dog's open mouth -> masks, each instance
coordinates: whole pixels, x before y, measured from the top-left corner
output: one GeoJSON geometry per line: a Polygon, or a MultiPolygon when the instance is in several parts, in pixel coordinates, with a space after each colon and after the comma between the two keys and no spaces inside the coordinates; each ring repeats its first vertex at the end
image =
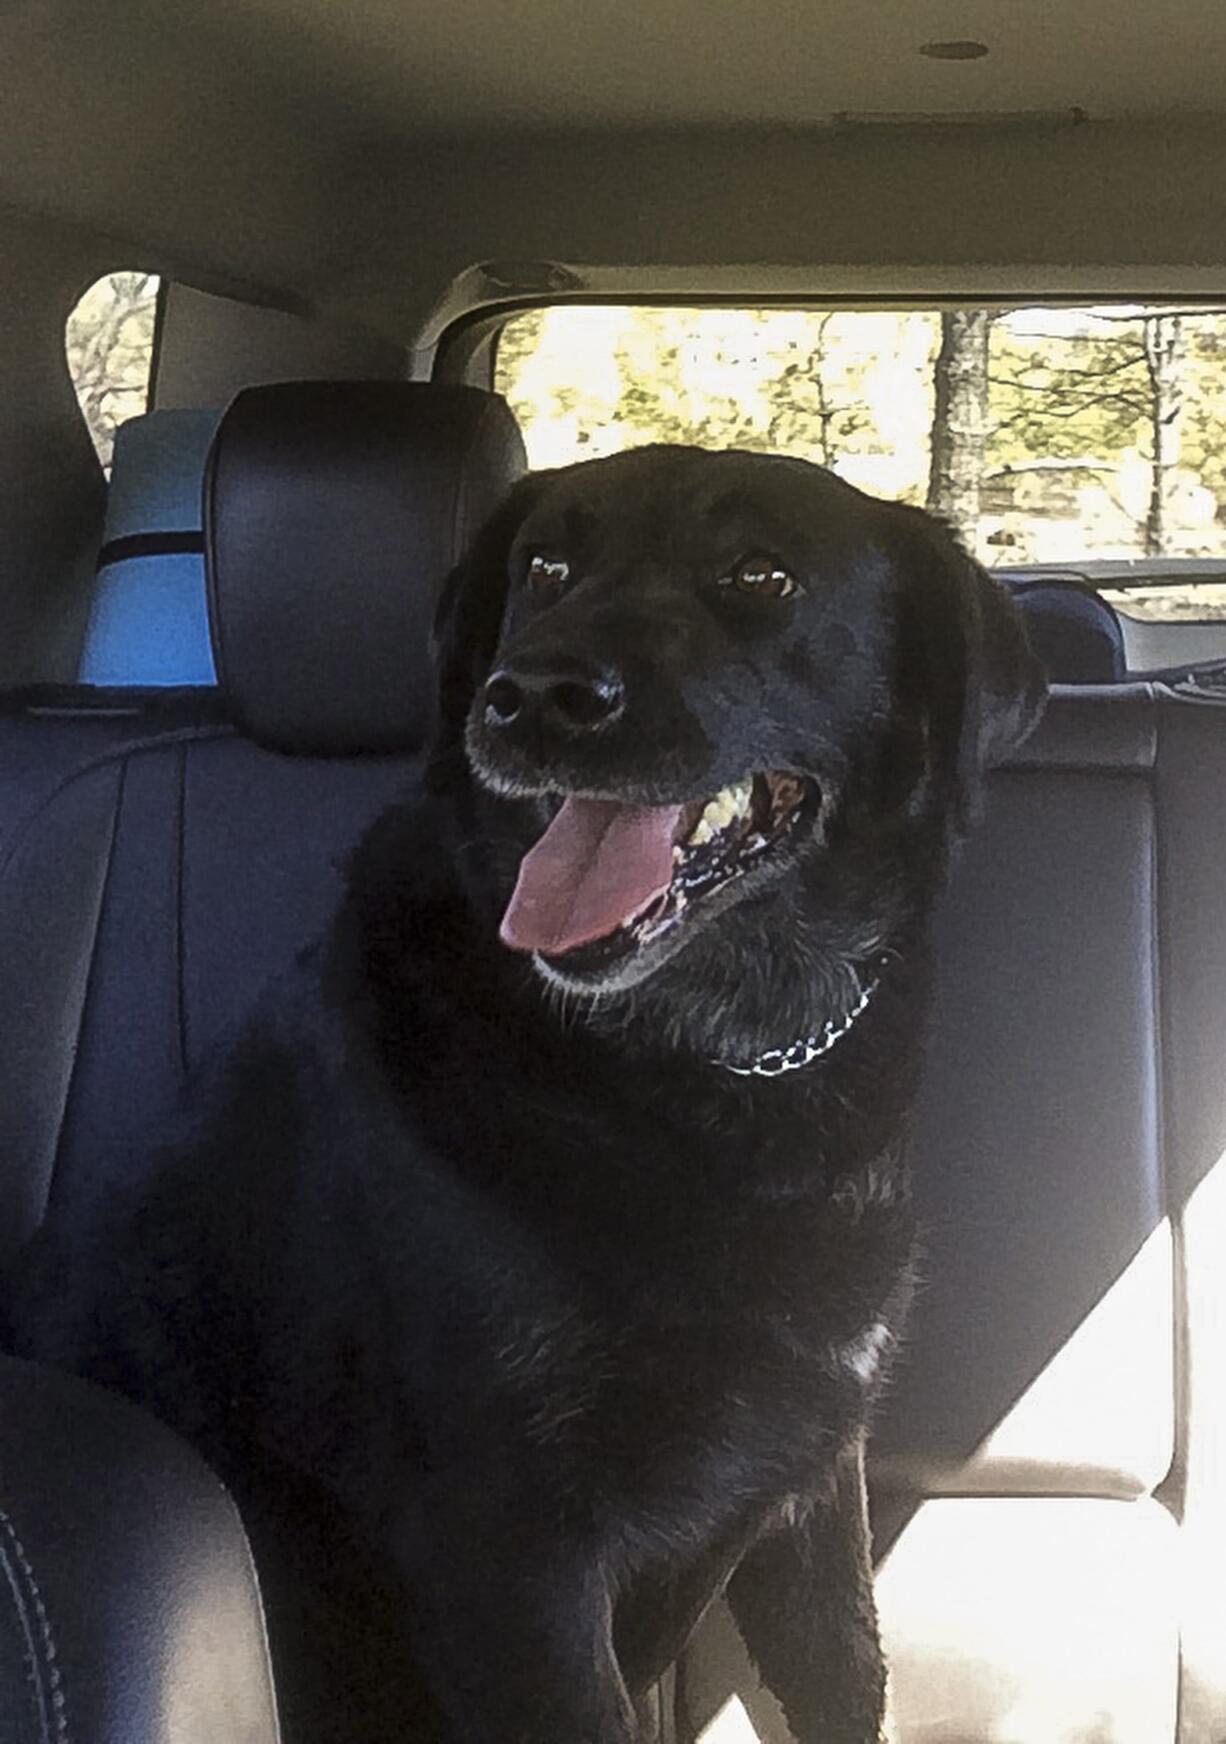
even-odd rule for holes
{"type": "Polygon", "coordinates": [[[790,772],[766,772],[747,777],[710,798],[683,805],[642,806],[609,799],[568,796],[536,846],[525,857],[500,931],[503,942],[512,948],[562,962],[570,970],[595,970],[660,938],[716,892],[755,867],[814,818],[820,796],[816,782],[790,772]]]}

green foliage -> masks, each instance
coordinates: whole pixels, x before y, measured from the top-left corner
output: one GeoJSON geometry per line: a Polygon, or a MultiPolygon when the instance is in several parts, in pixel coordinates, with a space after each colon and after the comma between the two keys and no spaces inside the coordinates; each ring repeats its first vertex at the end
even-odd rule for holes
{"type": "MultiPolygon", "coordinates": [[[[525,427],[534,464],[554,464],[652,440],[791,452],[832,467],[853,482],[882,495],[924,501],[933,439],[933,377],[941,325],[936,313],[777,309],[588,306],[529,312],[510,321],[500,346],[498,377],[525,427]]],[[[999,312],[991,322],[985,445],[969,445],[964,463],[981,469],[984,489],[978,526],[967,527],[981,550],[1014,560],[1065,561],[1086,555],[1133,556],[1149,548],[1180,554],[1217,554],[1224,541],[1214,513],[1226,487],[1226,315],[1128,309],[1022,309],[999,312]],[[1161,384],[1169,411],[1162,455],[1153,453],[1158,391],[1152,341],[1166,337],[1173,342],[1161,384]],[[1161,515],[1154,513],[1152,478],[1164,478],[1161,515]]]]}
{"type": "Polygon", "coordinates": [[[1183,427],[1183,461],[1221,503],[1226,503],[1226,320],[1216,315],[1185,317],[1187,341],[1183,427]]]}
{"type": "Polygon", "coordinates": [[[922,449],[932,412],[928,368],[936,323],[930,315],[873,315],[755,308],[707,309],[586,307],[517,316],[508,325],[499,346],[497,380],[525,427],[534,463],[547,464],[653,440],[795,453],[837,469],[859,482],[919,501],[923,480],[922,449]]]}
{"type": "Polygon", "coordinates": [[[992,463],[1001,467],[1038,458],[1110,457],[1147,439],[1149,389],[1140,321],[1103,330],[1034,336],[1022,328],[995,322],[991,349],[989,457],[992,463]]]}

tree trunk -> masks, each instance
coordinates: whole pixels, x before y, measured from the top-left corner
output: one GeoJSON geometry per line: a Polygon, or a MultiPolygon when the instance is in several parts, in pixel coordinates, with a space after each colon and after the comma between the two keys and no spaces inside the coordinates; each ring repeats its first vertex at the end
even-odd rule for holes
{"type": "Polygon", "coordinates": [[[935,395],[927,508],[947,521],[973,554],[977,547],[988,425],[988,362],[991,313],[980,310],[943,311],[941,318],[941,344],[934,371],[935,395]]]}
{"type": "Polygon", "coordinates": [[[1158,556],[1167,552],[1174,532],[1171,498],[1181,451],[1182,369],[1185,352],[1182,317],[1174,313],[1147,317],[1143,322],[1145,354],[1150,390],[1151,460],[1151,485],[1145,528],[1145,555],[1158,556]]]}
{"type": "Polygon", "coordinates": [[[810,353],[808,363],[810,377],[816,390],[821,464],[832,469],[839,455],[832,439],[832,426],[838,411],[830,406],[825,380],[826,350],[826,336],[831,316],[827,314],[821,317],[817,324],[816,341],[810,353]]]}

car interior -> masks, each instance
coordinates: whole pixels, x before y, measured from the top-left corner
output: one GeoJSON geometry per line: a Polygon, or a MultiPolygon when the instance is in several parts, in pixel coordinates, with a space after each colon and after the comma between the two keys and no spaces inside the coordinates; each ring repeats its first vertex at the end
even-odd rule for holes
{"type": "MultiPolygon", "coordinates": [[[[523,471],[653,438],[802,449],[882,494],[924,494],[877,426],[913,392],[927,434],[938,343],[969,310],[995,335],[982,380],[1018,403],[1082,390],[1006,453],[979,495],[980,556],[1011,587],[1053,686],[1043,725],[992,778],[986,817],[959,860],[937,924],[938,993],[913,1150],[926,1279],[871,1444],[868,1480],[894,1744],[1220,1744],[1226,1735],[1226,564],[1226,411],[1215,398],[1219,330],[1226,336],[1226,19],[1204,0],[1123,13],[1100,0],[1024,7],[671,0],[598,9],[385,0],[115,1],[0,0],[0,1195],[0,1736],[14,1744],[272,1744],[280,1736],[256,1572],[238,1512],[198,1455],[129,1401],[3,1353],[4,1283],[52,1203],[85,1221],[210,1051],[327,920],[361,831],[420,776],[431,716],[430,625],[464,504],[493,504],[523,471]],[[746,411],[775,318],[808,322],[778,341],[806,359],[876,322],[839,379],[856,415],[813,414],[844,453],[787,435],[799,377],[780,373],[768,419],[746,411]],[[1054,510],[1044,468],[1103,476],[1097,540],[1071,486],[1054,510]],[[686,385],[714,345],[726,374],[718,421],[686,385]],[[1093,366],[1051,363],[1072,335],[1092,348],[1093,366]],[[890,354],[896,373],[870,392],[864,358],[890,354]],[[1073,449],[1059,432],[1075,414],[1100,448],[1073,449]],[[111,325],[79,314],[103,286],[111,325]]],[[[788,1730],[717,1603],[657,1692],[660,1744],[787,1744],[788,1730]]]]}

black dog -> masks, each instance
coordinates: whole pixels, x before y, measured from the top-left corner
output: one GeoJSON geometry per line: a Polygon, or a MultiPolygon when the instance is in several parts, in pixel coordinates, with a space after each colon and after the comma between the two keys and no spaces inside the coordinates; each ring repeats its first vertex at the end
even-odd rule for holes
{"type": "Polygon", "coordinates": [[[721,1589],[802,1744],[875,1744],[884,1701],[863,1504],[863,1436],[911,1291],[912,1226],[903,1149],[927,982],[924,931],[954,841],[973,815],[983,767],[1023,737],[1040,711],[1043,687],[1010,600],[926,515],[875,500],[798,460],[657,446],[531,478],[514,491],[447,588],[440,614],[440,722],[426,798],[384,816],[355,855],[346,902],[328,937],[258,1011],[138,1206],[59,1263],[51,1231],[24,1306],[24,1344],[137,1396],[195,1440],[233,1486],[251,1526],[267,1592],[288,1743],[443,1737],[468,1744],[624,1744],[640,1736],[642,1699],[721,1589]],[[438,1716],[413,1703],[410,1663],[423,1667],[438,1716]]]}

